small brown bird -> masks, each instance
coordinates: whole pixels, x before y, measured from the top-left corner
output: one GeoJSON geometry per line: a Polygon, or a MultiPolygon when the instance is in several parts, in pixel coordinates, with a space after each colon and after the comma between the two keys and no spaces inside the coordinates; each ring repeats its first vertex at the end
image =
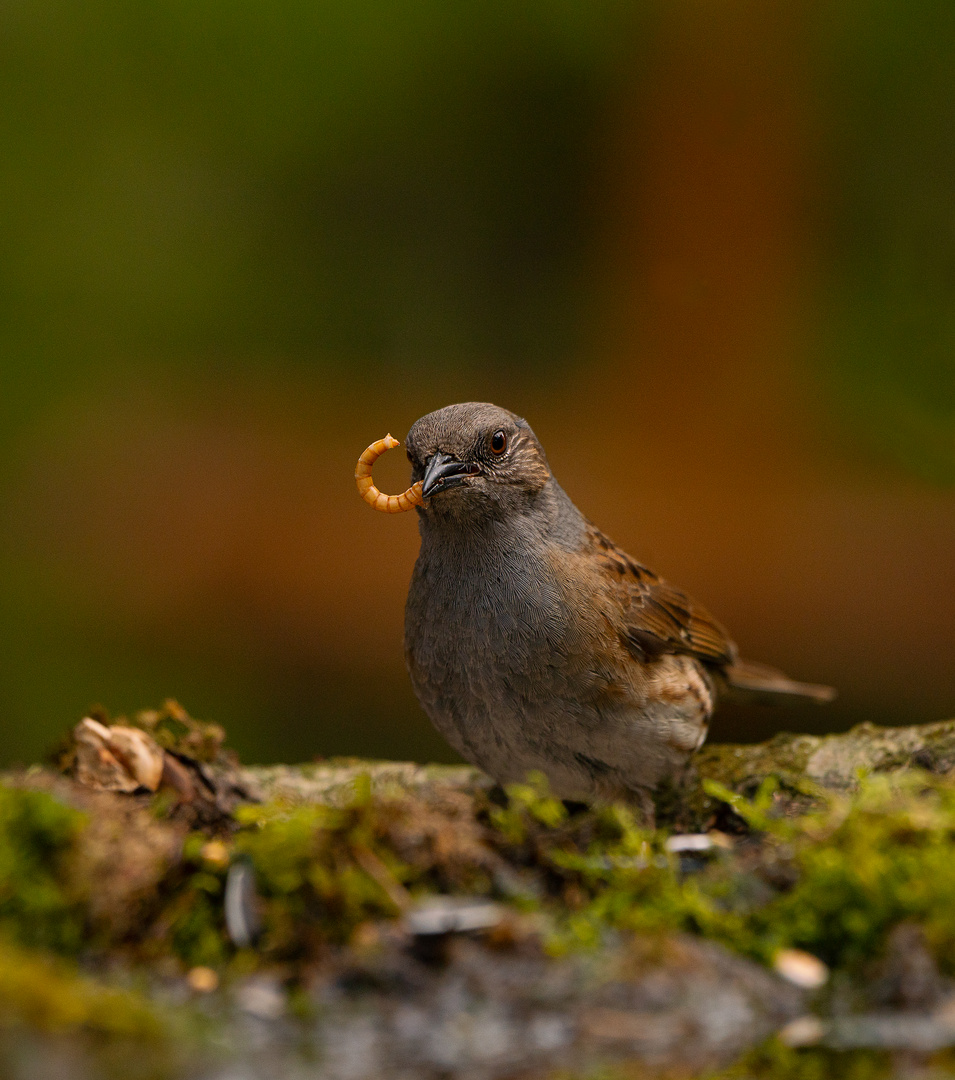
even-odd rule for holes
{"type": "Polygon", "coordinates": [[[629,557],[579,512],[550,473],[545,454],[526,420],[486,402],[452,405],[418,419],[406,437],[414,484],[408,507],[418,501],[421,546],[406,603],[405,654],[414,690],[433,723],[461,755],[502,783],[523,779],[530,770],[542,770],[558,796],[581,801],[630,798],[647,808],[651,791],[665,778],[677,774],[704,741],[717,698],[724,694],[766,699],[805,698],[824,703],[835,695],[831,688],[794,682],[775,669],[738,659],[736,647],[720,624],[681,591],[629,557]]]}

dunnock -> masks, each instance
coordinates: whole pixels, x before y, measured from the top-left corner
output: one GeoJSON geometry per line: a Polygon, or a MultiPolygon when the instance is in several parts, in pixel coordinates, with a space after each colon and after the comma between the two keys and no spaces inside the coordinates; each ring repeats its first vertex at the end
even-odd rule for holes
{"type": "Polygon", "coordinates": [[[543,771],[556,795],[569,800],[628,798],[648,808],[651,793],[664,778],[677,774],[704,740],[717,697],[729,693],[753,697],[831,700],[832,689],[792,681],[773,668],[740,660],[735,646],[721,625],[683,593],[625,554],[579,512],[550,473],[545,454],[527,422],[510,412],[484,402],[452,405],[418,419],[405,442],[422,502],[417,508],[422,542],[406,604],[405,652],[414,691],[436,727],[462,756],[502,783],[524,778],[530,769],[543,771]]]}

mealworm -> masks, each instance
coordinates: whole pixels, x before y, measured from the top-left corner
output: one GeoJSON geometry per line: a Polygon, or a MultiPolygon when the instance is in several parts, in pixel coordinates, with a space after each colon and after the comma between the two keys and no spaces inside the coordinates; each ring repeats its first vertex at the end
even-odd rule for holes
{"type": "Polygon", "coordinates": [[[373,483],[372,468],[376,460],[384,453],[401,445],[398,441],[389,434],[367,447],[358,460],[355,472],[356,485],[361,496],[370,506],[383,513],[397,513],[404,512],[424,503],[421,492],[422,485],[419,480],[400,495],[384,495],[373,483]]]}

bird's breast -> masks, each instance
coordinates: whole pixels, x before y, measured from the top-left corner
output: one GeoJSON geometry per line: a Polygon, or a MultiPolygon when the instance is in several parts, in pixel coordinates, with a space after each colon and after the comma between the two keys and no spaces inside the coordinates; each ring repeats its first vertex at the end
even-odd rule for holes
{"type": "Polygon", "coordinates": [[[572,620],[566,597],[554,577],[547,558],[532,558],[504,550],[436,554],[424,549],[416,564],[406,607],[406,652],[413,683],[423,700],[430,695],[487,699],[503,706],[508,698],[526,699],[531,687],[547,686],[561,668],[559,661],[566,651],[572,620]]]}

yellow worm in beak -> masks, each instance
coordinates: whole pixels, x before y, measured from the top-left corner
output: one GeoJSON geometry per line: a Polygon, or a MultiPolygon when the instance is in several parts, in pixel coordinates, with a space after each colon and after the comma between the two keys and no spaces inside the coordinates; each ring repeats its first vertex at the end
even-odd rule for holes
{"type": "Polygon", "coordinates": [[[388,433],[384,438],[376,441],[366,448],[359,458],[355,473],[356,484],[360,495],[373,508],[384,513],[402,513],[424,503],[421,493],[422,483],[418,481],[400,495],[386,495],[379,491],[374,484],[372,476],[372,468],[377,459],[388,450],[396,448],[402,444],[388,433]]]}

